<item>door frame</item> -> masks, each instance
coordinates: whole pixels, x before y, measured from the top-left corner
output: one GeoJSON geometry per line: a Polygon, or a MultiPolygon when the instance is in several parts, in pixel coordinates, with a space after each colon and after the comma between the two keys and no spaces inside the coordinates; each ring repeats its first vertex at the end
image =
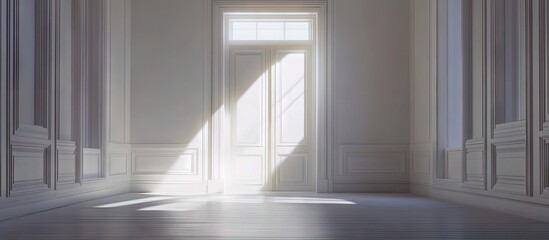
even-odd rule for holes
{"type": "Polygon", "coordinates": [[[334,42],[326,36],[331,36],[332,26],[328,20],[330,15],[328,9],[333,10],[333,1],[325,0],[311,1],[307,0],[291,1],[281,0],[275,1],[253,0],[247,1],[213,0],[212,5],[212,116],[211,158],[208,165],[209,173],[209,182],[213,182],[217,189],[208,192],[222,192],[225,167],[223,165],[229,156],[227,154],[229,135],[226,130],[231,126],[225,126],[229,116],[225,108],[229,102],[228,95],[226,91],[229,81],[225,76],[225,68],[228,55],[225,36],[226,36],[225,22],[227,13],[262,12],[266,13],[281,12],[304,12],[314,14],[317,23],[314,32],[315,50],[316,54],[315,65],[316,77],[313,81],[315,86],[312,93],[316,100],[313,106],[315,111],[314,118],[316,144],[313,148],[316,154],[316,192],[332,192],[332,159],[327,157],[334,154],[331,148],[332,124],[332,107],[329,103],[332,95],[332,64],[329,57],[332,53],[331,46],[334,42]]]}

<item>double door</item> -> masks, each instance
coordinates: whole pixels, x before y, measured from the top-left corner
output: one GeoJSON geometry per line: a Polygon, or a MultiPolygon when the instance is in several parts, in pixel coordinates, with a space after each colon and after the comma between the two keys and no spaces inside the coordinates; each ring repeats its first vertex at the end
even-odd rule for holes
{"type": "Polygon", "coordinates": [[[316,159],[314,148],[314,106],[313,83],[314,75],[312,60],[314,58],[311,47],[307,45],[284,46],[264,45],[234,45],[229,47],[227,66],[228,91],[230,104],[229,109],[229,156],[227,168],[225,192],[274,191],[315,191],[316,159]]]}

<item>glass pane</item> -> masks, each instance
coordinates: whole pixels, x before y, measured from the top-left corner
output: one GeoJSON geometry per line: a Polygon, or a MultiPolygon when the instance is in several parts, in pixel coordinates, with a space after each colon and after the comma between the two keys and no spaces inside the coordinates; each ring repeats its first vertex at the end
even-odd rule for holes
{"type": "Polygon", "coordinates": [[[249,21],[241,20],[237,21],[231,22],[230,28],[231,32],[230,37],[231,40],[311,40],[310,28],[311,24],[307,21],[249,21]]]}
{"type": "Polygon", "coordinates": [[[284,23],[282,22],[258,22],[257,24],[257,28],[260,30],[283,30],[284,26],[284,23]]]}
{"type": "Polygon", "coordinates": [[[285,27],[288,30],[292,29],[295,30],[308,30],[309,28],[309,23],[307,22],[286,22],[285,27]]]}
{"type": "Polygon", "coordinates": [[[257,40],[284,40],[284,34],[283,30],[258,30],[258,35],[257,40]]]}
{"type": "Polygon", "coordinates": [[[258,34],[257,40],[284,40],[284,23],[282,22],[260,22],[256,25],[258,25],[258,31],[257,36],[258,34]]]}
{"type": "Polygon", "coordinates": [[[277,52],[276,76],[277,112],[277,124],[278,129],[277,144],[287,144],[298,145],[305,141],[306,125],[306,94],[305,90],[306,82],[305,78],[306,58],[305,53],[301,52],[291,53],[277,52]]]}
{"type": "Polygon", "coordinates": [[[240,30],[234,29],[232,33],[232,40],[256,40],[257,34],[256,30],[255,29],[251,30],[240,30]]]}
{"type": "Polygon", "coordinates": [[[288,28],[285,32],[285,40],[309,40],[309,31],[307,30],[288,30],[288,28]]]}
{"type": "Polygon", "coordinates": [[[257,25],[256,24],[258,23],[254,22],[233,22],[233,29],[240,29],[255,30],[257,25]]]}

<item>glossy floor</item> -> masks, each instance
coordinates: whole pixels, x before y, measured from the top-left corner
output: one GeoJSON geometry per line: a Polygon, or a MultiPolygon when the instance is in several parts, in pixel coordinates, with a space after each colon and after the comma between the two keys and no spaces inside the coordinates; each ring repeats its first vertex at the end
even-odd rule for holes
{"type": "Polygon", "coordinates": [[[300,193],[273,193],[257,195],[231,195],[177,196],[142,194],[128,194],[95,200],[0,222],[0,240],[12,239],[549,239],[549,223],[542,222],[496,212],[453,204],[406,194],[322,194],[300,193]]]}

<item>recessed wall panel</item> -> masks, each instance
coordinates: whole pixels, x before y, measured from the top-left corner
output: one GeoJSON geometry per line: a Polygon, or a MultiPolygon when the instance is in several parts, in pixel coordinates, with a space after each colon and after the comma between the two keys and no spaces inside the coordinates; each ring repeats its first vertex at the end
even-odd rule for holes
{"type": "Polygon", "coordinates": [[[101,155],[101,151],[97,149],[88,149],[84,148],[83,151],[83,175],[84,179],[94,179],[101,178],[102,176],[102,168],[101,155]]]}
{"type": "Polygon", "coordinates": [[[35,125],[35,89],[37,81],[35,74],[36,70],[35,57],[36,54],[35,45],[36,38],[41,36],[36,36],[35,1],[33,0],[21,0],[17,2],[19,6],[18,21],[19,24],[18,29],[19,36],[17,45],[21,46],[17,48],[18,54],[18,65],[20,66],[18,70],[18,79],[17,86],[19,95],[18,99],[19,119],[20,123],[35,125]]]}

